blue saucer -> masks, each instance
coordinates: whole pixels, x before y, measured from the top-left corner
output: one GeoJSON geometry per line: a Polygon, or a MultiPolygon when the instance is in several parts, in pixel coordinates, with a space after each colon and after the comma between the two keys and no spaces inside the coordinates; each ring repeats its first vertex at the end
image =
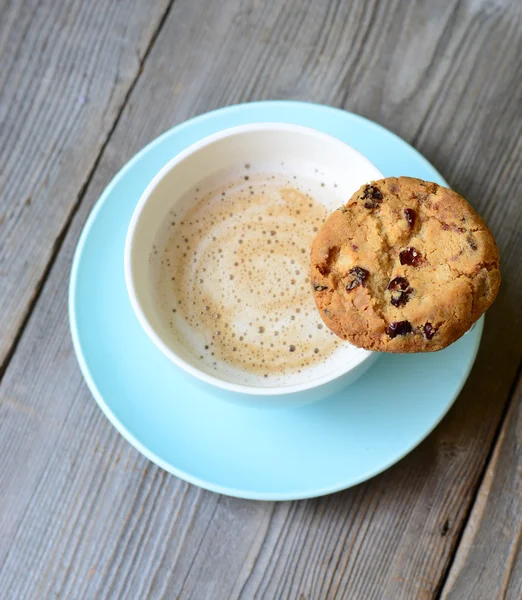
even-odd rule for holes
{"type": "Polygon", "coordinates": [[[433,429],[449,409],[470,372],[480,341],[484,321],[446,350],[431,354],[409,355],[383,355],[361,379],[341,393],[314,405],[286,410],[260,410],[229,404],[198,388],[157,349],[142,330],[130,306],[125,287],[123,268],[123,253],[126,231],[135,205],[150,180],[169,159],[194,142],[221,129],[252,122],[287,122],[313,127],[342,139],[367,156],[385,176],[408,175],[445,184],[441,176],[421,155],[401,139],[376,124],[352,114],[324,106],[294,102],[264,102],[228,107],[197,117],[166,132],[135,156],[110,183],[91,213],[78,244],[71,275],[69,306],[73,343],[83,375],[98,404],[118,431],[145,456],[174,475],[209,490],[244,498],[276,500],[307,498],[334,492],[362,482],[389,467],[414,448],[433,429]]]}

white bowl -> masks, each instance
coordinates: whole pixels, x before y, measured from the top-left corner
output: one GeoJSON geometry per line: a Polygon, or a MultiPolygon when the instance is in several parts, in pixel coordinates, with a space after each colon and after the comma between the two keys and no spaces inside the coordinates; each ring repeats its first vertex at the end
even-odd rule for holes
{"type": "Polygon", "coordinates": [[[350,197],[362,184],[383,177],[377,168],[358,152],[338,139],[309,128],[283,123],[262,123],[241,126],[221,131],[194,144],[173,158],[153,179],[141,197],[129,225],[125,248],[125,277],[130,300],[137,317],[145,331],[158,348],[175,364],[204,385],[213,387],[213,393],[227,400],[255,406],[287,407],[312,402],[337,391],[354,381],[368,369],[377,358],[377,354],[349,346],[346,351],[346,362],[319,376],[307,377],[306,370],[298,382],[288,385],[246,385],[206,371],[201,366],[196,357],[173,336],[158,305],[149,259],[158,234],[168,218],[170,212],[185,193],[209,176],[226,169],[238,168],[246,162],[261,164],[292,164],[309,172],[320,172],[322,179],[335,181],[335,189],[328,201],[328,209],[333,210],[350,197]]]}

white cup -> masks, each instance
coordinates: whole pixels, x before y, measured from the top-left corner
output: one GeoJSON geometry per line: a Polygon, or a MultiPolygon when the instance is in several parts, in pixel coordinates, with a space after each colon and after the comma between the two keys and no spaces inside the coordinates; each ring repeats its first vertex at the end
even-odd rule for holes
{"type": "Polygon", "coordinates": [[[205,386],[212,386],[212,392],[226,400],[258,407],[286,407],[304,404],[326,397],[353,382],[371,366],[379,355],[346,344],[346,360],[328,369],[328,358],[323,373],[309,377],[305,368],[298,382],[290,385],[247,385],[221,377],[219,371],[211,373],[203,369],[196,356],[173,336],[160,310],[149,258],[160,230],[183,195],[202,181],[220,171],[234,169],[248,162],[261,164],[281,162],[291,163],[296,161],[336,181],[336,192],[328,209],[333,210],[348,199],[362,184],[383,177],[374,165],[353,148],[333,137],[309,128],[283,123],[262,123],[235,127],[212,135],[194,144],[173,158],[153,179],[139,200],[129,226],[125,248],[125,277],[131,303],[139,321],[151,340],[172,362],[205,386]]]}

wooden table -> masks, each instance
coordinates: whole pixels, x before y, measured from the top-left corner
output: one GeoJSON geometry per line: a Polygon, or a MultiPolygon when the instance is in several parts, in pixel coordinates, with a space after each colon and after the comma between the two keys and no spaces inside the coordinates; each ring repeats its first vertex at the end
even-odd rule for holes
{"type": "Polygon", "coordinates": [[[522,399],[519,368],[522,346],[520,205],[522,190],[522,3],[518,0],[277,0],[10,0],[0,0],[0,599],[85,598],[300,599],[347,598],[355,600],[425,598],[471,599],[520,598],[522,591],[522,399]],[[227,498],[195,488],[155,467],[123,440],[98,409],[82,379],[72,349],[67,316],[67,291],[72,255],[87,215],[109,180],[132,155],[160,133],[194,115],[228,104],[265,99],[302,99],[345,108],[381,123],[416,146],[487,220],[501,247],[503,282],[500,296],[488,315],[481,351],[472,374],[451,412],[422,445],[389,471],[353,489],[320,499],[289,503],[264,503],[227,498]]]}

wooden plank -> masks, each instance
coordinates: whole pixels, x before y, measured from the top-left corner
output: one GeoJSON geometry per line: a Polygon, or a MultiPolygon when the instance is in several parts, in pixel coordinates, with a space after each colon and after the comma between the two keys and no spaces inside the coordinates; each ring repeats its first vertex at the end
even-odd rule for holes
{"type": "Polygon", "coordinates": [[[442,596],[445,600],[489,600],[495,598],[519,600],[522,592],[522,377],[496,444],[494,453],[488,467],[452,566],[442,596]]]}
{"type": "Polygon", "coordinates": [[[41,285],[48,264],[87,182],[130,89],[138,74],[146,51],[171,0],[108,2],[101,0],[24,0],[19,2],[0,2],[0,187],[0,373],[41,285]]]}
{"type": "Polygon", "coordinates": [[[176,0],[98,166],[0,388],[0,454],[7,458],[0,470],[0,587],[10,597],[60,597],[302,598],[431,598],[437,595],[473,497],[517,367],[522,337],[518,297],[521,287],[517,192],[522,184],[521,124],[518,107],[522,91],[519,58],[522,50],[518,30],[522,18],[517,4],[480,2],[411,3],[406,0],[315,3],[212,2],[176,0]],[[419,146],[486,217],[499,241],[505,282],[495,307],[490,311],[478,364],[454,408],[439,427],[415,452],[384,474],[347,492],[312,501],[276,504],[232,500],[194,489],[151,465],[124,442],[97,409],[78,372],[69,337],[66,310],[67,283],[73,251],[88,211],[116,170],[152,137],[194,113],[232,102],[277,97],[296,98],[340,104],[383,123],[419,146]]]}

